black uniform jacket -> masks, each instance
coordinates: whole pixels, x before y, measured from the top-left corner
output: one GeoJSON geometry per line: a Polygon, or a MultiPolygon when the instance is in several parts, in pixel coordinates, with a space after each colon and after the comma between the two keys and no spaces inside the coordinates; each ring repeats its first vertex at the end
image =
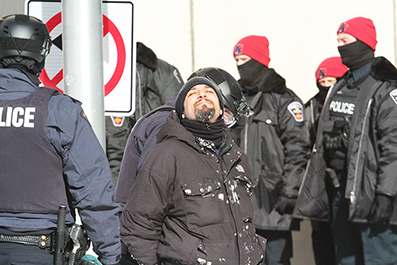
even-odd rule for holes
{"type": "Polygon", "coordinates": [[[299,228],[294,223],[290,214],[280,215],[276,210],[277,199],[280,195],[292,198],[296,198],[304,174],[310,151],[308,131],[304,119],[302,101],[294,92],[286,87],[284,79],[272,69],[269,69],[269,73],[264,82],[259,88],[259,92],[248,100],[255,114],[246,119],[242,133],[240,146],[249,158],[253,173],[258,180],[258,185],[254,190],[253,201],[255,212],[255,224],[257,229],[268,230],[281,230],[286,231],[299,228]]]}
{"type": "MultiPolygon", "coordinates": [[[[358,85],[359,93],[355,103],[355,108],[351,123],[347,157],[347,180],[345,197],[350,199],[349,220],[363,223],[367,222],[368,214],[376,193],[385,194],[395,198],[397,193],[397,79],[397,69],[383,57],[377,57],[372,65],[370,73],[363,82],[358,85]]],[[[330,217],[330,208],[329,195],[326,191],[326,178],[325,174],[326,164],[324,158],[323,135],[322,124],[329,119],[329,100],[346,82],[347,74],[332,88],[328,95],[320,118],[317,138],[303,181],[294,213],[294,217],[316,220],[328,221],[330,217]]],[[[397,204],[394,202],[394,212],[389,223],[397,225],[397,204]]]]}

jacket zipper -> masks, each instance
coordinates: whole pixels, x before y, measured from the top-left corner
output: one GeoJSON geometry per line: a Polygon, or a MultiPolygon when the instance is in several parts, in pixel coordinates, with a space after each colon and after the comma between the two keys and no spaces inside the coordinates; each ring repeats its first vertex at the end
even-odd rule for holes
{"type": "Polygon", "coordinates": [[[244,129],[244,153],[248,154],[247,153],[247,140],[248,136],[247,138],[248,132],[248,119],[247,117],[245,122],[244,129]]]}
{"type": "MultiPolygon", "coordinates": [[[[317,131],[315,127],[315,121],[314,108],[314,104],[312,99],[310,102],[310,120],[312,124],[311,129],[313,130],[314,134],[317,134],[317,131]]],[[[310,158],[307,164],[300,187],[298,192],[298,196],[300,195],[306,179],[308,174],[308,170],[310,166],[311,162],[312,159],[310,158]]],[[[312,149],[312,154],[317,152],[315,142],[312,149]]]]}
{"type": "Polygon", "coordinates": [[[138,82],[138,88],[139,88],[137,92],[138,102],[138,106],[136,106],[136,109],[138,109],[138,115],[139,116],[135,115],[135,120],[138,120],[138,118],[142,117],[142,101],[141,103],[142,98],[141,83],[141,79],[140,75],[139,70],[136,70],[138,82]]]}
{"type": "Polygon", "coordinates": [[[358,175],[358,167],[361,154],[362,150],[362,143],[364,135],[364,132],[366,125],[368,119],[367,118],[369,114],[370,107],[372,103],[373,99],[371,98],[368,103],[366,113],[364,117],[364,121],[363,125],[360,139],[359,143],[359,147],[357,156],[355,173],[354,178],[353,186],[353,190],[350,193],[350,200],[352,204],[355,204],[356,202],[356,194],[358,175]]]}
{"type": "Polygon", "coordinates": [[[315,120],[314,107],[314,103],[313,101],[315,100],[311,100],[310,103],[310,121],[312,125],[311,128],[312,129],[314,134],[316,135],[317,133],[317,128],[315,128],[315,120]]]}
{"type": "MultiPolygon", "coordinates": [[[[311,163],[311,158],[313,154],[317,152],[316,144],[317,140],[316,140],[314,144],[312,149],[311,156],[306,167],[306,168],[301,184],[298,192],[298,196],[299,196],[301,192],[308,174],[308,170],[311,163]]],[[[325,106],[327,105],[330,98],[331,93],[335,86],[335,82],[330,88],[327,93],[323,106],[325,106]]],[[[310,105],[311,118],[313,126],[312,126],[314,129],[314,123],[315,119],[314,114],[313,102],[311,100],[310,105]]],[[[317,134],[318,128],[315,129],[315,134],[317,134]]]]}
{"type": "MultiPolygon", "coordinates": [[[[308,174],[308,170],[310,166],[311,162],[311,158],[310,158],[306,167],[306,168],[301,184],[298,192],[298,196],[300,195],[306,179],[308,174]]],[[[316,150],[314,146],[312,153],[313,152],[314,153],[318,151],[316,150]]]]}

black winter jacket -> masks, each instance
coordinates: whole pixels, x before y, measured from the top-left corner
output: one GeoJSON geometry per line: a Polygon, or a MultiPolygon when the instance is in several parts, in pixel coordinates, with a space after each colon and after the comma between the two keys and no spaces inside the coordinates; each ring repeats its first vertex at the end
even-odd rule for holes
{"type": "Polygon", "coordinates": [[[175,100],[178,93],[175,93],[174,97],[165,104],[146,114],[138,120],[138,121],[134,126],[131,132],[126,145],[122,161],[118,180],[115,198],[115,202],[119,203],[124,207],[125,204],[128,198],[129,193],[134,183],[137,174],[144,161],[151,150],[156,144],[157,138],[157,134],[161,127],[166,121],[171,111],[175,109],[175,100]]]}
{"type": "Polygon", "coordinates": [[[258,186],[254,189],[253,203],[255,210],[255,227],[264,230],[282,230],[286,231],[291,229],[292,219],[290,214],[280,215],[275,209],[277,200],[280,195],[293,198],[297,197],[300,185],[309,155],[309,140],[307,127],[304,122],[302,102],[294,92],[286,87],[285,80],[272,69],[270,69],[265,81],[259,88],[259,92],[248,101],[254,111],[254,115],[245,120],[244,128],[242,132],[240,146],[249,157],[254,177],[259,178],[258,186]]]}
{"type": "Polygon", "coordinates": [[[137,259],[145,264],[156,264],[160,258],[170,264],[227,264],[231,265],[258,264],[264,256],[264,239],[259,240],[252,222],[254,213],[250,198],[255,181],[252,177],[247,158],[240,148],[235,145],[228,135],[225,142],[220,148],[219,155],[201,146],[196,142],[195,137],[180,124],[176,113],[172,112],[158,134],[158,142],[146,159],[139,172],[121,217],[121,224],[120,231],[123,242],[127,244],[130,253],[137,259]]]}
{"type": "Polygon", "coordinates": [[[321,111],[323,107],[326,95],[325,93],[321,93],[319,92],[305,103],[305,110],[304,114],[305,120],[307,124],[308,130],[309,131],[310,147],[311,147],[311,149],[315,142],[317,131],[319,118],[320,118],[321,111]]]}
{"type": "MultiPolygon", "coordinates": [[[[366,223],[370,208],[377,193],[388,195],[396,198],[397,190],[397,95],[397,69],[383,57],[377,57],[372,65],[370,75],[366,77],[365,81],[358,85],[360,91],[355,103],[355,108],[351,123],[347,157],[347,180],[345,197],[350,199],[349,220],[355,222],[366,223]]],[[[328,95],[321,115],[317,139],[304,178],[294,213],[294,217],[326,221],[330,220],[330,205],[329,196],[326,192],[326,178],[325,174],[326,162],[324,158],[323,135],[323,125],[329,118],[329,100],[345,83],[347,79],[347,74],[332,88],[328,95]]],[[[397,204],[394,202],[394,210],[389,224],[397,225],[397,204]]]]}

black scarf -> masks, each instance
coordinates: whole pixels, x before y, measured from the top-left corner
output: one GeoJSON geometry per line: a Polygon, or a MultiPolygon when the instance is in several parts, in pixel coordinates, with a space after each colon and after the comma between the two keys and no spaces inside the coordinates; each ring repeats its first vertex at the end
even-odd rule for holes
{"type": "Polygon", "coordinates": [[[225,124],[223,119],[219,119],[213,123],[204,123],[200,121],[186,119],[182,119],[181,124],[190,132],[196,137],[206,140],[210,140],[215,146],[218,150],[222,142],[222,140],[225,134],[224,129],[225,131],[225,124]]]}
{"type": "Polygon", "coordinates": [[[349,70],[353,71],[368,63],[372,60],[374,59],[374,50],[371,49],[368,45],[364,43],[359,40],[355,41],[355,42],[341,46],[338,47],[338,50],[342,59],[342,63],[347,66],[349,70]]]}

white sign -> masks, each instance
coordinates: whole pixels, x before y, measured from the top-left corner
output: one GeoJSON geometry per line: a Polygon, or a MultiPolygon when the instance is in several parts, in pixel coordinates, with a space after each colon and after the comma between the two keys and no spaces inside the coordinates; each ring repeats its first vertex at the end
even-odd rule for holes
{"type": "MultiPolygon", "coordinates": [[[[135,110],[135,70],[136,42],[133,35],[134,32],[133,23],[134,6],[132,1],[102,1],[103,5],[103,31],[104,81],[105,84],[104,93],[105,114],[115,116],[130,116],[135,110]]],[[[26,13],[40,19],[46,24],[51,36],[53,43],[50,54],[46,59],[45,67],[40,75],[40,79],[44,86],[55,88],[62,92],[64,91],[63,78],[62,35],[62,19],[61,12],[62,6],[59,0],[50,1],[26,0],[26,13]]]]}

